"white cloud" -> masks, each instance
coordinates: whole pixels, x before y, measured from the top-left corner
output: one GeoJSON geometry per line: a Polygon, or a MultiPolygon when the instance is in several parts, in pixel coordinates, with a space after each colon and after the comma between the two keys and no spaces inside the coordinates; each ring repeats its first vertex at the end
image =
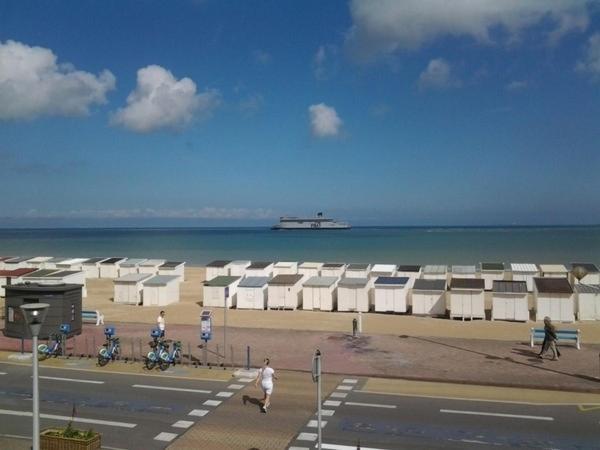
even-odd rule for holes
{"type": "Polygon", "coordinates": [[[593,79],[600,79],[600,33],[594,33],[589,39],[586,49],[584,58],[577,63],[576,70],[580,72],[589,74],[593,79]]]}
{"type": "Polygon", "coordinates": [[[143,133],[165,128],[178,129],[187,125],[196,117],[209,116],[220,103],[220,95],[218,91],[210,89],[198,94],[196,84],[189,78],[176,79],[171,72],[158,65],[150,65],[137,71],[137,86],[129,95],[127,99],[127,106],[116,111],[113,115],[111,120],[113,124],[120,125],[133,131],[143,133]]]}
{"type": "Polygon", "coordinates": [[[506,85],[505,88],[506,90],[511,92],[518,91],[522,90],[528,87],[528,82],[523,80],[522,81],[516,80],[514,80],[506,85]]]}
{"type": "Polygon", "coordinates": [[[330,107],[323,103],[319,104],[312,105],[309,107],[309,111],[311,126],[311,130],[314,136],[319,137],[333,137],[338,135],[340,131],[343,122],[339,117],[334,107],[330,107]]]}
{"type": "Polygon", "coordinates": [[[566,33],[585,30],[589,22],[587,2],[568,0],[432,0],[373,0],[369,1],[351,0],[350,8],[353,24],[348,33],[346,43],[353,57],[359,61],[365,62],[402,50],[414,50],[445,36],[468,36],[480,42],[490,42],[492,30],[501,30],[507,33],[511,40],[518,39],[519,33],[530,26],[541,24],[547,33],[550,43],[555,42],[566,33]]]}
{"type": "Polygon", "coordinates": [[[320,45],[313,58],[313,71],[314,75],[317,80],[324,80],[330,78],[334,74],[337,69],[337,59],[338,50],[336,46],[332,45],[320,45]]]}
{"type": "Polygon", "coordinates": [[[97,76],[88,72],[77,70],[70,64],[57,64],[57,57],[50,49],[28,45],[8,39],[5,43],[0,42],[0,119],[30,119],[40,116],[87,116],[92,105],[106,103],[106,94],[115,88],[115,78],[110,71],[104,70],[97,76]]]}
{"type": "Polygon", "coordinates": [[[442,58],[438,58],[430,61],[424,71],[420,75],[418,81],[418,85],[420,89],[442,89],[460,86],[460,81],[454,78],[450,64],[442,58]]]}

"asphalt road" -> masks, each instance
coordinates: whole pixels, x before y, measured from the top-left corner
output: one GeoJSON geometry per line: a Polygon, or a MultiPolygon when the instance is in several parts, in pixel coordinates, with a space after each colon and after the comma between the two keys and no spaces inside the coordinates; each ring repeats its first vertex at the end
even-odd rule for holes
{"type": "MultiPolygon", "coordinates": [[[[600,449],[600,411],[599,407],[582,410],[576,406],[536,405],[497,402],[415,397],[360,392],[361,379],[354,385],[347,383],[343,390],[336,390],[332,397],[325,399],[323,407],[328,415],[321,418],[326,421],[322,434],[323,449],[336,450],[347,450],[356,449],[359,442],[362,449],[392,450],[403,449],[463,449],[491,447],[501,449],[529,448],[536,449],[600,449]]],[[[289,448],[296,450],[313,448],[317,424],[313,423],[306,426],[289,448]]]]}
{"type": "MultiPolygon", "coordinates": [[[[207,400],[211,403],[226,401],[228,397],[218,395],[223,392],[236,392],[228,387],[239,382],[200,381],[96,372],[88,372],[40,367],[40,400],[41,428],[66,425],[76,404],[75,426],[85,429],[92,428],[102,433],[102,448],[127,449],[164,449],[191,426],[203,418],[202,414],[209,414],[218,408],[217,404],[204,405],[207,400]],[[158,440],[159,436],[166,440],[158,440]]],[[[32,436],[32,420],[30,415],[18,415],[31,413],[31,392],[32,388],[31,367],[0,363],[0,435],[32,436]]]]}

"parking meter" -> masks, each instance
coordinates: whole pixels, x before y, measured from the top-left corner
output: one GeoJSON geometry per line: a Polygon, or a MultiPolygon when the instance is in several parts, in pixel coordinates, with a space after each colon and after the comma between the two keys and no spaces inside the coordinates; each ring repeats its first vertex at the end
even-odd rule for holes
{"type": "Polygon", "coordinates": [[[212,337],[212,311],[208,310],[202,310],[200,320],[201,335],[201,339],[205,341],[205,343],[209,341],[212,337]]]}

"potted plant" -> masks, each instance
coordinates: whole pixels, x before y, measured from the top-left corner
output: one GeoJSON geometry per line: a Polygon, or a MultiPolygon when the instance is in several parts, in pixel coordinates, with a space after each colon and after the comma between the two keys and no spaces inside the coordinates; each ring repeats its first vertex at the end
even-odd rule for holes
{"type": "Polygon", "coordinates": [[[72,425],[72,421],[64,428],[50,428],[41,432],[40,437],[40,450],[96,450],[101,448],[101,435],[91,429],[86,431],[75,429],[72,425]]]}

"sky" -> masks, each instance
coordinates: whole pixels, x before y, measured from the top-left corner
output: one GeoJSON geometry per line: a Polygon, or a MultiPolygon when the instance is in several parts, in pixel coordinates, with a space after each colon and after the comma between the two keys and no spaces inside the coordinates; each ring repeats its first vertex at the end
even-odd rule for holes
{"type": "Polygon", "coordinates": [[[4,1],[0,2],[0,183],[0,226],[247,226],[272,224],[282,215],[312,215],[319,211],[355,225],[450,225],[599,224],[600,212],[600,2],[571,0],[498,0],[244,1],[4,1]]]}

